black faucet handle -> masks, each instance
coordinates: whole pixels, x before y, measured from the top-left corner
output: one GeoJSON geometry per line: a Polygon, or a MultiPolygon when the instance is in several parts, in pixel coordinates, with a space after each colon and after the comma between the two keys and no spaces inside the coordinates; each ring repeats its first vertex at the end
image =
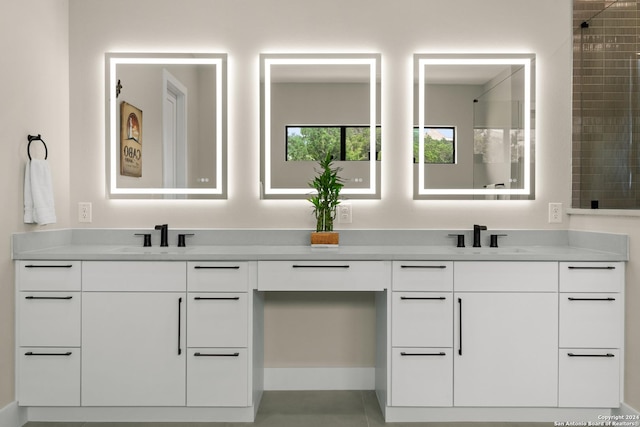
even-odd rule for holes
{"type": "Polygon", "coordinates": [[[508,235],[506,234],[491,234],[490,237],[490,247],[497,248],[498,246],[498,237],[504,237],[508,235]]]}
{"type": "Polygon", "coordinates": [[[151,234],[149,233],[135,233],[136,236],[143,236],[144,238],[143,243],[143,247],[150,247],[152,246],[151,241],[151,234]]]}
{"type": "Polygon", "coordinates": [[[465,235],[463,234],[448,234],[449,237],[456,237],[457,239],[457,247],[465,247],[465,235]]]}
{"type": "Polygon", "coordinates": [[[186,247],[186,237],[190,237],[194,235],[193,233],[189,233],[185,234],[178,234],[178,247],[186,247]]]}
{"type": "Polygon", "coordinates": [[[474,226],[474,230],[487,230],[487,226],[483,225],[479,225],[475,224],[474,226]]]}

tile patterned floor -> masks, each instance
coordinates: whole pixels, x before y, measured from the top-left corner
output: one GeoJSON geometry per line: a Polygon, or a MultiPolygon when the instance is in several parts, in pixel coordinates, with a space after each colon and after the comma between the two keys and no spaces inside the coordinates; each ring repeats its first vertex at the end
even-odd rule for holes
{"type": "Polygon", "coordinates": [[[553,426],[553,423],[491,423],[487,422],[467,423],[385,423],[374,393],[370,391],[322,391],[318,392],[280,391],[271,391],[264,394],[256,419],[254,423],[91,423],[29,422],[24,427],[383,427],[542,427],[553,426]]]}

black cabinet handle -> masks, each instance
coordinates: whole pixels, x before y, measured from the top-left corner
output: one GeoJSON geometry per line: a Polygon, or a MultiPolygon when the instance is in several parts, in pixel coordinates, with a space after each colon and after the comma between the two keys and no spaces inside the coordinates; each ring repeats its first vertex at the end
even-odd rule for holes
{"type": "Polygon", "coordinates": [[[299,265],[295,264],[291,266],[293,267],[291,268],[328,268],[347,269],[351,267],[348,265],[299,265]]]}
{"type": "Polygon", "coordinates": [[[445,269],[448,267],[445,265],[401,265],[401,268],[406,269],[445,269]]]}
{"type": "Polygon", "coordinates": [[[203,353],[197,352],[193,354],[196,357],[238,357],[240,353],[237,352],[233,353],[203,353]]]}
{"type": "Polygon", "coordinates": [[[462,355],[462,299],[458,297],[459,309],[459,349],[458,351],[459,355],[462,355]]]}
{"type": "Polygon", "coordinates": [[[446,300],[446,297],[409,297],[401,296],[400,299],[403,300],[446,300]]]}
{"type": "Polygon", "coordinates": [[[615,298],[610,298],[612,297],[606,298],[582,298],[568,297],[568,300],[573,301],[615,301],[615,298]]]}
{"type": "Polygon", "coordinates": [[[59,297],[50,297],[32,296],[28,296],[24,298],[28,300],[70,300],[74,297],[71,296],[59,297]]]}
{"type": "Polygon", "coordinates": [[[238,300],[241,298],[239,297],[194,297],[194,300],[238,300]]]}
{"type": "Polygon", "coordinates": [[[570,357],[605,357],[609,358],[611,357],[615,357],[615,355],[610,353],[602,354],[580,354],[568,353],[566,354],[570,357]]]}
{"type": "Polygon", "coordinates": [[[235,270],[240,269],[240,266],[202,266],[196,265],[198,266],[194,266],[194,269],[231,269],[235,270]]]}
{"type": "Polygon", "coordinates": [[[25,268],[71,268],[74,266],[72,265],[25,265],[25,268]]]}
{"type": "Polygon", "coordinates": [[[178,301],[178,355],[181,355],[181,310],[182,298],[180,297],[178,301]]]}
{"type": "Polygon", "coordinates": [[[616,268],[613,266],[568,266],[568,269],[581,270],[613,270],[616,268]]]}
{"type": "Polygon", "coordinates": [[[413,353],[401,352],[400,355],[403,356],[446,356],[446,353],[444,352],[432,353],[413,353]]]}
{"type": "Polygon", "coordinates": [[[25,353],[25,356],[69,356],[73,353],[72,352],[58,353],[35,353],[30,351],[25,353]]]}

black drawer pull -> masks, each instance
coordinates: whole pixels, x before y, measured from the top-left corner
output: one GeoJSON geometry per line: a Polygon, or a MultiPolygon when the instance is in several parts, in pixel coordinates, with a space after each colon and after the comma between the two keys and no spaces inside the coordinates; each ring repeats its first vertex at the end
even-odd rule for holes
{"type": "Polygon", "coordinates": [[[238,300],[241,298],[239,297],[194,297],[194,300],[238,300]]]}
{"type": "Polygon", "coordinates": [[[74,297],[71,296],[59,297],[50,297],[32,296],[28,296],[24,298],[28,300],[70,300],[74,297]]]}
{"type": "Polygon", "coordinates": [[[194,266],[194,269],[231,269],[236,270],[240,269],[240,266],[201,266],[197,265],[199,266],[194,266]]]}
{"type": "Polygon", "coordinates": [[[25,353],[25,356],[69,356],[73,353],[72,352],[58,353],[35,353],[30,351],[25,353]]]}
{"type": "Polygon", "coordinates": [[[568,269],[581,270],[613,270],[616,268],[613,266],[603,266],[605,267],[599,266],[568,266],[568,269]]]}
{"type": "Polygon", "coordinates": [[[615,298],[610,298],[612,297],[606,298],[582,298],[568,297],[568,300],[573,301],[615,301],[615,298]]]}
{"type": "Polygon", "coordinates": [[[203,353],[197,352],[193,354],[196,357],[238,357],[240,353],[237,352],[233,353],[203,353]]]}
{"type": "Polygon", "coordinates": [[[72,265],[25,265],[25,268],[71,268],[74,266],[72,265]]]}
{"type": "Polygon", "coordinates": [[[178,332],[177,336],[178,342],[177,348],[178,346],[177,353],[179,355],[181,355],[182,351],[181,346],[181,308],[182,300],[181,296],[178,300],[178,332]]]}
{"type": "Polygon", "coordinates": [[[602,354],[580,354],[568,353],[566,354],[570,357],[605,357],[609,358],[611,357],[615,357],[615,355],[610,353],[602,354]]]}
{"type": "Polygon", "coordinates": [[[448,267],[445,265],[401,265],[401,268],[405,269],[445,269],[448,267]]]}
{"type": "Polygon", "coordinates": [[[332,268],[347,269],[351,267],[348,265],[299,265],[295,264],[291,266],[293,267],[291,268],[332,268]]]}
{"type": "Polygon", "coordinates": [[[444,352],[432,353],[413,353],[401,352],[400,355],[403,356],[446,356],[446,353],[444,352]]]}
{"type": "Polygon", "coordinates": [[[407,297],[401,296],[400,300],[446,300],[446,297],[407,297]]]}

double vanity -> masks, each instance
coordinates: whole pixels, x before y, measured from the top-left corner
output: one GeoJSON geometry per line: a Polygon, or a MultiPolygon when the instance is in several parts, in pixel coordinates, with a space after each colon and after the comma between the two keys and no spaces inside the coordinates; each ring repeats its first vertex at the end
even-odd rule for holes
{"type": "Polygon", "coordinates": [[[485,232],[502,234],[499,247],[489,247],[489,235],[482,235],[480,247],[457,247],[450,235],[465,234],[470,243],[471,230],[351,230],[341,232],[341,245],[336,248],[309,247],[307,230],[189,230],[188,247],[175,247],[178,231],[169,230],[169,246],[143,247],[139,235],[146,230],[91,230],[85,229],[17,234],[12,237],[16,274],[16,378],[17,402],[33,421],[253,421],[264,389],[264,293],[281,291],[374,292],[376,310],[375,389],[386,421],[517,421],[586,420],[611,413],[623,401],[625,262],[628,258],[628,236],[574,231],[513,230],[485,232]]]}

